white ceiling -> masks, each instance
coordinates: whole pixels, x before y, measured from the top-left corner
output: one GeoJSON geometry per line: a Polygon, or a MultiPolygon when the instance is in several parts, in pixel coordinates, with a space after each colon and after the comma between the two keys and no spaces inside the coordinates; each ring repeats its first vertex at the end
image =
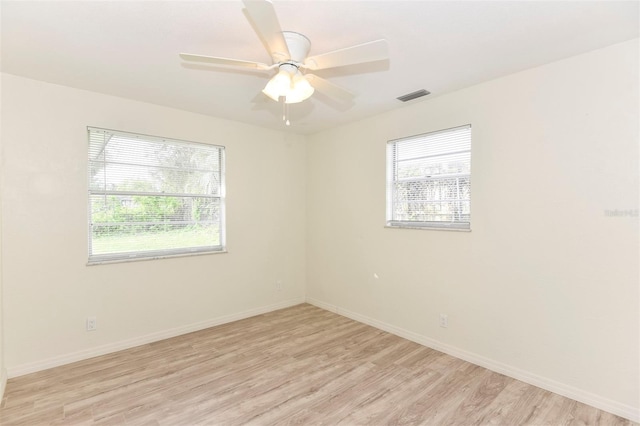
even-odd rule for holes
{"type": "MultiPolygon", "coordinates": [[[[390,61],[320,71],[316,73],[357,94],[354,104],[346,108],[316,93],[309,101],[290,106],[291,130],[300,133],[311,133],[403,106],[395,97],[423,88],[433,93],[417,102],[484,81],[633,38],[639,35],[639,1],[633,1],[323,1],[273,1],[282,29],[304,33],[312,41],[311,56],[380,38],[389,40],[390,61]]],[[[212,66],[184,64],[177,55],[181,52],[226,57],[270,63],[270,58],[242,11],[242,1],[1,1],[1,71],[11,74],[273,128],[282,128],[282,107],[260,93],[271,74],[212,66]]]]}

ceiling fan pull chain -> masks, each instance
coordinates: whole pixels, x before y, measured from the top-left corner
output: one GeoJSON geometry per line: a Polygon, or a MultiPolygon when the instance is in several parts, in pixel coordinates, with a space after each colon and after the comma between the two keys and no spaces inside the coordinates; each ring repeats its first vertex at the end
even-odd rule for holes
{"type": "Polygon", "coordinates": [[[286,119],[285,124],[286,126],[290,126],[289,113],[289,104],[285,103],[285,113],[286,119]]]}
{"type": "Polygon", "coordinates": [[[281,102],[282,100],[283,110],[283,122],[284,120],[286,126],[290,126],[290,120],[288,119],[289,113],[289,105],[285,102],[285,98],[284,97],[280,97],[281,102]]]}

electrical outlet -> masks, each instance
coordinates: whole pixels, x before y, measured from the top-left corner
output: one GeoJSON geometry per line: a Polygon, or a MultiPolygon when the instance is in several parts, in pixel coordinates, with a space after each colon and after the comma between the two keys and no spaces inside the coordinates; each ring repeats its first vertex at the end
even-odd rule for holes
{"type": "Polygon", "coordinates": [[[277,291],[281,291],[283,286],[282,280],[277,280],[276,283],[276,289],[277,291]]]}
{"type": "Polygon", "coordinates": [[[440,327],[447,328],[448,326],[448,316],[445,314],[440,314],[439,321],[439,323],[440,327]]]}
{"type": "Polygon", "coordinates": [[[86,322],[86,330],[89,331],[95,331],[97,328],[97,320],[95,316],[90,316],[92,317],[87,317],[86,322]]]}

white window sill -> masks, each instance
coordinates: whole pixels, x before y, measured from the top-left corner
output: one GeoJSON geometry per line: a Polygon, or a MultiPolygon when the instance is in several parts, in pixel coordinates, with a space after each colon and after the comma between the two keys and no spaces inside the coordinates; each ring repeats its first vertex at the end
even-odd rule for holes
{"type": "Polygon", "coordinates": [[[144,257],[121,259],[107,260],[99,261],[87,262],[86,266],[94,266],[107,264],[124,263],[133,262],[154,260],[171,258],[186,257],[198,256],[207,255],[213,255],[217,254],[228,253],[228,250],[221,250],[219,251],[211,251],[188,253],[184,253],[167,255],[163,255],[144,257]]]}
{"type": "Polygon", "coordinates": [[[416,230],[439,231],[443,231],[466,232],[471,232],[471,229],[459,228],[453,228],[435,227],[419,226],[397,225],[392,226],[390,225],[385,225],[384,228],[395,229],[409,229],[416,230]]]}

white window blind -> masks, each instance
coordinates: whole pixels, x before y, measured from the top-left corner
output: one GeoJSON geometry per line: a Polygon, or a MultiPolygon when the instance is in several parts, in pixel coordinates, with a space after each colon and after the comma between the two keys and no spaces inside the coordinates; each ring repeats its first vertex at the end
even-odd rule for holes
{"type": "Polygon", "coordinates": [[[471,125],[465,126],[389,141],[387,145],[387,225],[401,227],[450,228],[459,229],[470,229],[471,155],[471,125]]]}
{"type": "Polygon", "coordinates": [[[89,187],[89,263],[144,258],[149,258],[224,250],[224,147],[141,135],[89,127],[88,171],[89,187]]]}

